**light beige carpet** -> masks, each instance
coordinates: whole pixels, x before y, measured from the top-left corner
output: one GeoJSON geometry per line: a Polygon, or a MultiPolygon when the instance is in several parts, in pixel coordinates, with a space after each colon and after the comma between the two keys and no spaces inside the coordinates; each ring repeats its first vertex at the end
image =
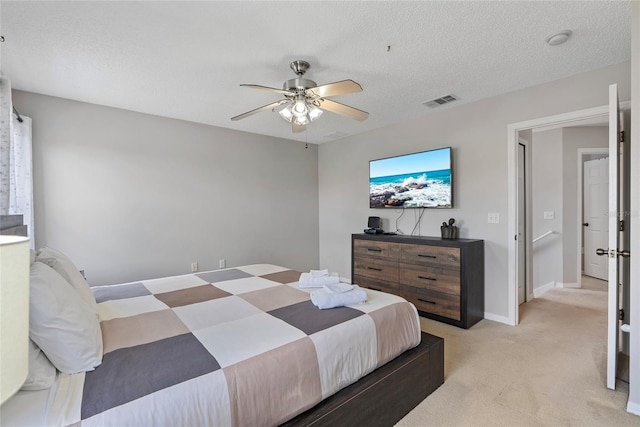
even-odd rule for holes
{"type": "Polygon", "coordinates": [[[606,282],[586,278],[583,289],[554,288],[539,298],[520,306],[520,325],[515,327],[484,320],[468,330],[421,318],[422,330],[443,337],[445,344],[445,383],[399,422],[400,426],[640,426],[640,417],[625,412],[629,385],[619,379],[616,391],[606,389],[606,282]]]}

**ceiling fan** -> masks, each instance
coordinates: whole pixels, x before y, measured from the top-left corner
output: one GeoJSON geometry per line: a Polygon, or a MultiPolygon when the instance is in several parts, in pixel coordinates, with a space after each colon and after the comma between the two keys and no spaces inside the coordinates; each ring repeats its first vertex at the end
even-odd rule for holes
{"type": "Polygon", "coordinates": [[[367,112],[346,105],[329,99],[328,97],[357,92],[361,92],[362,88],[359,84],[351,80],[344,80],[319,86],[313,81],[302,77],[310,66],[308,62],[301,60],[291,62],[290,67],[298,77],[286,81],[281,89],[252,84],[243,84],[239,85],[269,91],[284,95],[284,99],[279,100],[231,118],[232,122],[243,119],[262,111],[273,109],[285,105],[279,112],[283,118],[292,123],[292,132],[301,132],[306,129],[306,125],[320,116],[324,110],[351,118],[360,121],[366,120],[368,116],[367,112]]]}

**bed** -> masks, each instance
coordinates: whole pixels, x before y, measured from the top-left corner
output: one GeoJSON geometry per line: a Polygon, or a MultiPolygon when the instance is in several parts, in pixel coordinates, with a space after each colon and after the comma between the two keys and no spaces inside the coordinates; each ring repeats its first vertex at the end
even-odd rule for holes
{"type": "Polygon", "coordinates": [[[28,405],[45,410],[39,419],[48,425],[213,425],[217,426],[300,425],[351,425],[374,422],[378,425],[393,425],[444,381],[443,339],[420,332],[417,311],[413,305],[393,295],[367,289],[367,303],[322,310],[317,309],[309,299],[310,289],[300,289],[297,282],[300,272],[274,265],[260,264],[110,286],[92,287],[102,335],[102,361],[94,370],[71,374],[58,373],[54,384],[47,391],[23,392],[3,405],[3,426],[22,422],[11,417],[26,413],[28,405]]]}

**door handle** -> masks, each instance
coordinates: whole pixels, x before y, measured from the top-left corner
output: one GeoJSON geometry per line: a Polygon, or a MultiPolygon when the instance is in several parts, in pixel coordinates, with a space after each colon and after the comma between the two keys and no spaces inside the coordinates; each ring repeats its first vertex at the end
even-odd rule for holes
{"type": "Polygon", "coordinates": [[[628,258],[630,257],[630,251],[628,250],[623,250],[621,251],[617,250],[613,250],[598,248],[595,253],[599,256],[608,256],[611,258],[613,258],[617,256],[619,257],[628,258]]]}
{"type": "Polygon", "coordinates": [[[620,251],[618,250],[616,254],[618,257],[629,258],[630,256],[630,251],[628,250],[624,250],[620,251]]]}
{"type": "Polygon", "coordinates": [[[590,223],[586,222],[582,224],[583,226],[587,227],[590,225],[588,224],[590,223]]]}

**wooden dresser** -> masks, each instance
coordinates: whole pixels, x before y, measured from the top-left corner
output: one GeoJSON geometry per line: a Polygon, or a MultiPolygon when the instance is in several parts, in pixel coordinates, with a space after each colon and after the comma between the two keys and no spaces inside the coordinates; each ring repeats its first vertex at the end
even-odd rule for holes
{"type": "Polygon", "coordinates": [[[460,239],[448,240],[435,237],[422,237],[390,235],[353,234],[352,239],[352,283],[368,288],[387,292],[402,296],[414,304],[422,316],[464,328],[468,328],[484,318],[484,240],[460,239]]]}

